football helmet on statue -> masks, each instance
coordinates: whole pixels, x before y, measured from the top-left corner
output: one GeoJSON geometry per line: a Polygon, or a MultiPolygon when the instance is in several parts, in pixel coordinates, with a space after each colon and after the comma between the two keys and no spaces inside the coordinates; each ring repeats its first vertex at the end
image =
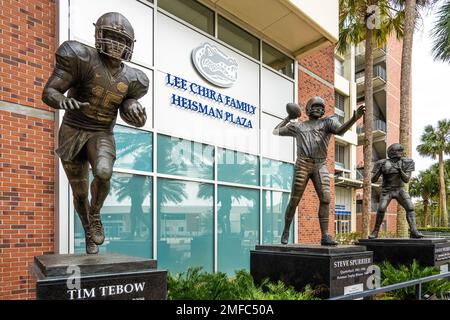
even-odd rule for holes
{"type": "Polygon", "coordinates": [[[130,61],[133,53],[135,39],[134,30],[130,22],[122,14],[115,12],[110,12],[101,16],[94,25],[96,28],[95,32],[96,48],[99,52],[107,55],[113,58],[126,61],[130,61]]]}

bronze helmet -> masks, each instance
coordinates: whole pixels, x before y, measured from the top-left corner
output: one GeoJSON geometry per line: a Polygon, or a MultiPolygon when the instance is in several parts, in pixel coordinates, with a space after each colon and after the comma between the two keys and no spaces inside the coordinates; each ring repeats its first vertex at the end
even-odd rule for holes
{"type": "Polygon", "coordinates": [[[395,144],[390,145],[387,150],[387,154],[390,159],[398,157],[402,157],[404,152],[404,149],[402,145],[398,143],[393,143],[395,144]]]}
{"type": "Polygon", "coordinates": [[[95,24],[96,29],[95,31],[96,49],[100,52],[113,58],[126,61],[130,61],[133,53],[135,39],[134,30],[129,20],[119,13],[115,12],[109,12],[100,17],[95,24]],[[118,41],[117,39],[123,39],[122,41],[118,41]]]}
{"type": "Polygon", "coordinates": [[[325,112],[325,103],[324,99],[318,96],[314,96],[316,97],[313,97],[308,101],[306,106],[305,109],[307,115],[310,115],[311,107],[315,105],[318,105],[322,107],[322,115],[320,116],[323,116],[325,112]]]}

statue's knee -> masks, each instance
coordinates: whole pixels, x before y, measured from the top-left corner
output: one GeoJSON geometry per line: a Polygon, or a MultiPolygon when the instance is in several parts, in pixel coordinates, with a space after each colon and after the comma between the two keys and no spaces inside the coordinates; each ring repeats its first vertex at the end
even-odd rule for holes
{"type": "Polygon", "coordinates": [[[97,168],[95,175],[95,177],[99,179],[103,182],[107,182],[111,179],[112,175],[112,171],[113,172],[111,167],[106,165],[99,165],[97,168]]]}
{"type": "Polygon", "coordinates": [[[324,205],[329,205],[331,200],[330,193],[326,192],[327,193],[324,193],[320,200],[320,203],[324,205]]]}

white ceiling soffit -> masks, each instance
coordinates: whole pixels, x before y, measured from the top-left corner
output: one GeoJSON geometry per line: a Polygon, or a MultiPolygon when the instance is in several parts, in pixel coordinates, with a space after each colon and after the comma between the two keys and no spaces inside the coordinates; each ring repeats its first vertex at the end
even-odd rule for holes
{"type": "Polygon", "coordinates": [[[234,16],[284,48],[288,50],[295,56],[301,55],[328,44],[337,42],[338,34],[338,0],[222,0],[202,0],[206,3],[211,3],[234,16]]]}

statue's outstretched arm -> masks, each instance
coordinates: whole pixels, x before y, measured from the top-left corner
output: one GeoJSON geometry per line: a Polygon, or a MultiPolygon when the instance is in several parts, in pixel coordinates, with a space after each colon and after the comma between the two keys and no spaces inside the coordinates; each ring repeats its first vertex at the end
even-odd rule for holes
{"type": "Polygon", "coordinates": [[[356,111],[355,110],[352,117],[334,132],[334,133],[338,135],[342,135],[350,129],[354,124],[360,118],[364,115],[365,111],[365,105],[361,105],[356,111]]]}

